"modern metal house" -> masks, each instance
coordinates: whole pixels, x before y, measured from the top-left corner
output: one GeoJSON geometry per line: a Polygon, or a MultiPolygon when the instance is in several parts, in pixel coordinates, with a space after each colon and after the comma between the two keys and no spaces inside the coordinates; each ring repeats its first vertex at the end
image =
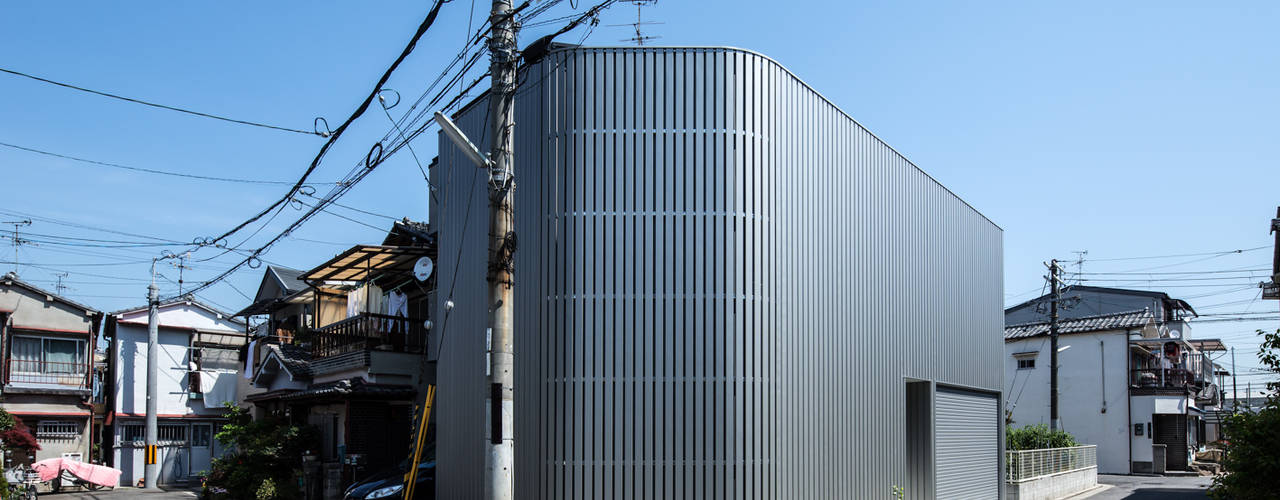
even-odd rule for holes
{"type": "MultiPolygon", "coordinates": [[[[1002,230],[774,61],[751,51],[726,48],[558,48],[523,67],[516,102],[516,287],[515,306],[515,491],[522,498],[887,498],[900,485],[908,498],[998,498],[1001,487],[1002,230]]],[[[481,497],[487,412],[485,404],[486,175],[442,137],[430,221],[440,235],[438,290],[431,356],[438,359],[437,495],[442,498],[481,497]]],[[[485,97],[455,115],[458,125],[484,149],[485,97]]]]}

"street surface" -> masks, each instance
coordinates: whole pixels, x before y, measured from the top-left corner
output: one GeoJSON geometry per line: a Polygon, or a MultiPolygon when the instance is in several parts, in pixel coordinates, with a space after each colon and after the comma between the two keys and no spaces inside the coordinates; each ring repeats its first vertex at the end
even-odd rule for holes
{"type": "Polygon", "coordinates": [[[53,500],[82,500],[115,499],[120,500],[136,498],[151,500],[161,500],[194,499],[199,497],[194,489],[174,489],[166,491],[150,491],[128,487],[95,491],[50,493],[43,493],[38,496],[42,499],[47,498],[53,500]]]}
{"type": "Polygon", "coordinates": [[[1092,496],[1082,497],[1092,500],[1199,500],[1208,498],[1206,491],[1213,481],[1208,477],[1175,477],[1110,475],[1098,474],[1098,483],[1112,486],[1092,496]]]}

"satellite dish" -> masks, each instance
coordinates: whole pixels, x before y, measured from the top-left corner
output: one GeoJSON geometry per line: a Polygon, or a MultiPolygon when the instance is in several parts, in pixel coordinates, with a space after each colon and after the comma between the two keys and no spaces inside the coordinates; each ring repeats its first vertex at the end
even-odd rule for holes
{"type": "Polygon", "coordinates": [[[418,259],[414,264],[413,273],[417,280],[424,281],[432,274],[434,267],[433,261],[428,257],[425,256],[418,259]]]}

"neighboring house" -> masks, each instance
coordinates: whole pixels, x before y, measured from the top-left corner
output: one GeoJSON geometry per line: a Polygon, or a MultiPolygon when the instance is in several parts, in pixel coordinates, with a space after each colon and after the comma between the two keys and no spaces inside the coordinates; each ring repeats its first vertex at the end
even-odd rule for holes
{"type": "MultiPolygon", "coordinates": [[[[1195,314],[1188,303],[1158,292],[1092,287],[1067,287],[1062,293],[1065,306],[1059,325],[1059,415],[1062,427],[1083,444],[1096,444],[1099,473],[1148,473],[1153,471],[1153,445],[1165,445],[1167,470],[1186,470],[1196,448],[1217,436],[1205,417],[1221,406],[1221,371],[1208,356],[1227,350],[1217,339],[1192,339],[1187,319],[1195,314]]],[[[1047,295],[1009,309],[1005,337],[1006,420],[1015,427],[1050,423],[1050,380],[1049,323],[1036,310],[1048,311],[1047,295]]]]}
{"type": "MultiPolygon", "coordinates": [[[[225,421],[225,403],[238,404],[244,396],[243,367],[240,354],[246,342],[245,325],[227,314],[189,297],[183,297],[158,305],[158,362],[157,395],[159,484],[183,483],[211,469],[211,459],[221,455],[222,449],[213,437],[225,421]]],[[[107,421],[113,432],[104,444],[111,449],[111,464],[122,471],[121,484],[134,485],[144,477],[144,460],[149,314],[148,308],[144,306],[110,313],[105,333],[110,339],[110,384],[107,421]]]]}
{"type": "Polygon", "coordinates": [[[435,257],[434,239],[420,223],[396,222],[382,245],[357,245],[321,265],[295,276],[308,287],[284,296],[267,286],[274,278],[265,277],[254,305],[239,314],[259,317],[267,327],[256,329],[252,386],[246,400],[254,405],[256,415],[284,415],[296,423],[313,425],[320,430],[322,442],[316,454],[324,467],[324,491],[341,492],[351,481],[402,462],[408,449],[412,411],[423,383],[430,379],[426,356],[428,293],[435,279],[420,281],[414,277],[414,264],[424,257],[435,257]]]}
{"type": "MultiPolygon", "coordinates": [[[[544,58],[525,61],[515,98],[513,246],[516,283],[512,303],[493,303],[487,291],[489,187],[488,169],[479,169],[441,134],[430,225],[440,234],[439,289],[431,357],[438,360],[437,497],[455,499],[482,497],[486,441],[490,436],[485,334],[490,307],[514,308],[514,484],[517,498],[885,498],[897,484],[909,498],[996,498],[1002,495],[1002,230],[784,68],[765,56],[741,49],[553,46],[544,58]]],[[[484,152],[494,139],[484,96],[455,114],[455,122],[484,152]]]]}
{"type": "MultiPolygon", "coordinates": [[[[20,280],[14,273],[0,277],[0,337],[3,343],[3,385],[0,406],[23,421],[37,438],[41,448],[35,455],[34,460],[71,456],[81,460],[89,460],[95,428],[92,424],[92,355],[102,317],[98,311],[20,280]]],[[[13,460],[26,464],[26,456],[12,456],[13,460]]]]}

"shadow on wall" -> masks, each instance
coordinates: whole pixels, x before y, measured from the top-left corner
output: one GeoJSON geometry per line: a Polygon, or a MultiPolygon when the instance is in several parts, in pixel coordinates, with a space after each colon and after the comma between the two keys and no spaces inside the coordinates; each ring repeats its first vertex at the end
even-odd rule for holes
{"type": "Polygon", "coordinates": [[[133,342],[121,342],[120,365],[116,372],[118,379],[115,381],[120,389],[120,397],[119,408],[136,408],[135,403],[136,394],[133,389],[135,381],[133,380],[139,351],[138,344],[133,342]]]}

